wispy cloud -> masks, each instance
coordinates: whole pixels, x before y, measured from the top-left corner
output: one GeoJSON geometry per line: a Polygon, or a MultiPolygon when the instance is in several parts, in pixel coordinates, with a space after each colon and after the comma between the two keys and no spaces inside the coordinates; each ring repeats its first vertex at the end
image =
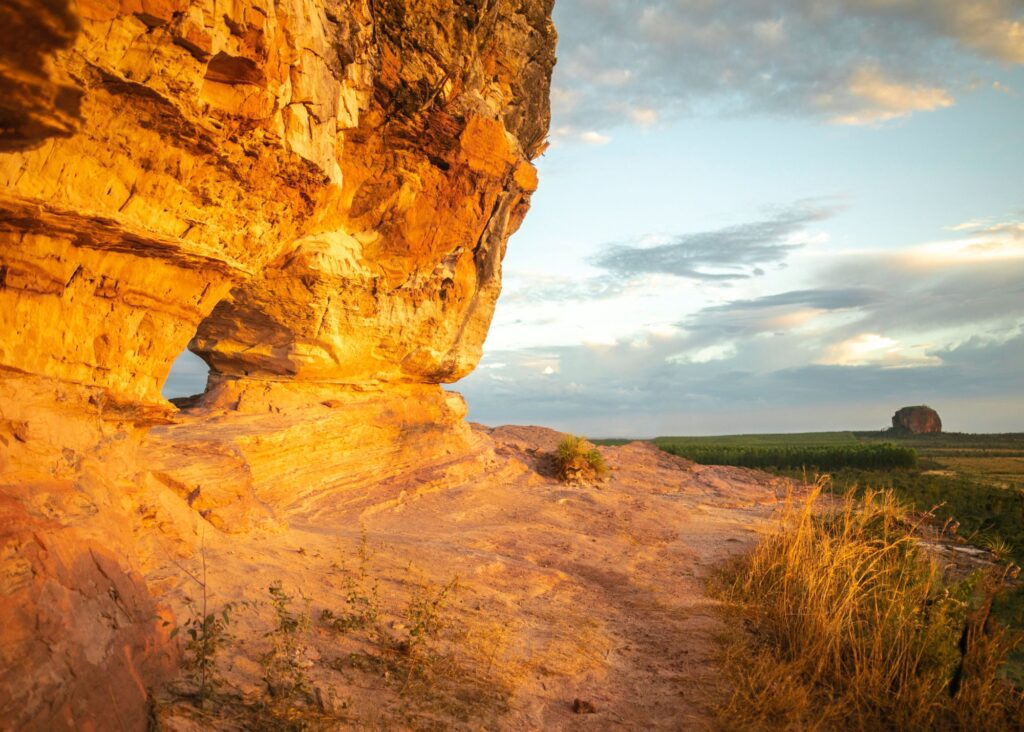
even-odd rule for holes
{"type": "Polygon", "coordinates": [[[725,281],[749,278],[761,273],[760,266],[782,262],[793,252],[806,244],[796,236],[812,225],[835,215],[839,209],[836,205],[820,201],[806,201],[777,212],[763,219],[710,231],[679,235],[667,243],[651,246],[620,244],[609,245],[593,259],[593,264],[621,276],[632,276],[640,274],[664,274],[704,281],[725,281]]]}
{"type": "Polygon", "coordinates": [[[512,306],[529,303],[583,301],[596,300],[616,297],[628,291],[632,285],[630,281],[617,276],[605,275],[583,278],[575,278],[551,275],[535,275],[525,278],[513,274],[509,279],[511,283],[502,298],[503,306],[512,306]],[[529,280],[523,284],[518,283],[524,279],[529,280]]]}
{"type": "Polygon", "coordinates": [[[859,125],[874,124],[906,116],[919,111],[929,111],[954,105],[953,95],[944,88],[917,83],[906,83],[887,77],[877,66],[869,65],[855,69],[845,84],[834,91],[821,94],[814,98],[814,105],[831,112],[830,121],[842,125],[859,125]]]}
{"type": "Polygon", "coordinates": [[[873,333],[862,333],[828,347],[818,363],[826,365],[851,366],[877,365],[886,368],[899,368],[941,365],[941,359],[927,353],[927,346],[909,346],[896,339],[873,333]]]}
{"type": "Polygon", "coordinates": [[[851,287],[834,289],[808,289],[787,291],[753,299],[731,301],[727,303],[705,308],[701,314],[753,311],[795,306],[826,310],[836,310],[861,307],[877,301],[885,295],[877,289],[865,287],[851,287]]]}

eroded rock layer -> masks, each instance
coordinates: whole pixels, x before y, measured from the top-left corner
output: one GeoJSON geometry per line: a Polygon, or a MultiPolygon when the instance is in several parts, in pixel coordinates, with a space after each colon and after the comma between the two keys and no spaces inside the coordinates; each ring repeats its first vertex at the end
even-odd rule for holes
{"type": "Polygon", "coordinates": [[[206,532],[281,531],[294,486],[344,492],[487,449],[469,436],[461,400],[440,390],[475,367],[500,288],[501,261],[508,238],[519,226],[537,182],[531,161],[543,150],[549,118],[548,86],[555,53],[550,0],[46,0],[0,7],[0,506],[0,569],[5,577],[0,672],[0,717],[26,727],[132,728],[143,716],[146,691],[174,661],[160,610],[160,589],[143,581],[149,571],[195,552],[206,532]],[[212,370],[207,393],[180,412],[159,394],[172,362],[188,345],[212,370]],[[108,698],[128,687],[115,713],[108,698]]]}

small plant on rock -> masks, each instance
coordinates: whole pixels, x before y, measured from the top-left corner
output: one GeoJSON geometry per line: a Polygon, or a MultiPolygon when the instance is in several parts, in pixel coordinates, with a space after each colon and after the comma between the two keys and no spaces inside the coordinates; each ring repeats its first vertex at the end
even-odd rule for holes
{"type": "Polygon", "coordinates": [[[444,613],[451,596],[457,591],[459,578],[455,577],[436,591],[428,584],[419,585],[409,599],[404,615],[406,637],[396,645],[406,659],[405,667],[406,683],[413,677],[421,673],[430,662],[432,655],[436,655],[433,647],[441,633],[449,627],[450,620],[444,613]]]}
{"type": "Polygon", "coordinates": [[[555,454],[558,477],[564,481],[574,483],[581,483],[604,478],[608,472],[608,468],[601,454],[594,445],[581,436],[568,435],[560,441],[555,454]]]}
{"type": "Polygon", "coordinates": [[[268,633],[272,643],[270,650],[261,658],[264,671],[264,680],[271,695],[277,699],[287,701],[308,693],[308,680],[306,676],[305,667],[311,664],[302,657],[301,639],[309,624],[308,617],[305,613],[293,610],[291,606],[292,597],[285,592],[280,582],[275,582],[269,586],[270,603],[274,611],[277,624],[273,630],[268,633]]]}
{"type": "Polygon", "coordinates": [[[233,639],[229,631],[232,613],[235,607],[234,603],[227,603],[218,613],[206,612],[205,586],[202,612],[189,618],[179,627],[174,628],[169,637],[174,638],[183,629],[188,638],[185,648],[186,655],[184,665],[187,674],[196,687],[196,700],[200,708],[212,697],[221,682],[216,666],[216,658],[219,651],[233,639]]]}
{"type": "Polygon", "coordinates": [[[1014,554],[1014,547],[1009,543],[996,534],[990,534],[981,537],[979,543],[981,547],[987,550],[1000,562],[1006,562],[1012,558],[1014,554]]]}
{"type": "Polygon", "coordinates": [[[205,537],[200,549],[202,574],[201,578],[179,565],[183,572],[201,588],[202,593],[200,607],[195,609],[192,599],[187,600],[193,614],[179,626],[172,629],[169,636],[172,640],[183,630],[188,638],[185,647],[184,669],[188,678],[196,686],[195,699],[201,709],[209,699],[211,699],[222,682],[217,670],[216,657],[223,647],[235,639],[229,632],[231,616],[238,603],[227,603],[217,613],[209,610],[205,537]]]}
{"type": "Polygon", "coordinates": [[[353,630],[373,630],[378,626],[381,614],[381,603],[378,582],[371,574],[369,565],[373,555],[369,545],[365,529],[363,529],[357,553],[358,565],[354,572],[347,570],[342,564],[333,566],[345,573],[345,608],[337,613],[329,609],[324,609],[320,615],[323,623],[334,630],[342,633],[353,630]]]}

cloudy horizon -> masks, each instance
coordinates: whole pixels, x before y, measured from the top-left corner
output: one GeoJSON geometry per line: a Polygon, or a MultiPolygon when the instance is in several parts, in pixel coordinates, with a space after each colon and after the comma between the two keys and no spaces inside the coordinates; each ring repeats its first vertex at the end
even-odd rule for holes
{"type": "Polygon", "coordinates": [[[510,240],[502,294],[479,369],[452,387],[467,396],[471,419],[488,424],[534,423],[601,437],[883,428],[898,407],[925,402],[939,410],[949,431],[1024,431],[1024,222],[1024,4],[1009,1],[837,0],[614,2],[607,0],[558,0],[554,16],[560,39],[553,89],[552,146],[538,162],[541,185],[522,230],[510,240]]]}

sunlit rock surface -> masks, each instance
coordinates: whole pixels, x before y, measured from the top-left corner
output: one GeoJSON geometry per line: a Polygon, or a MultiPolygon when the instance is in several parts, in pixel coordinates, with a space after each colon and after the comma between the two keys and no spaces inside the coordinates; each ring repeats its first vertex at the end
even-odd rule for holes
{"type": "Polygon", "coordinates": [[[519,227],[537,183],[532,161],[544,148],[549,118],[548,86],[555,53],[550,0],[467,2],[368,0],[48,0],[0,8],[0,573],[4,581],[0,654],[0,717],[17,727],[131,729],[144,725],[146,693],[174,663],[155,574],[197,551],[205,532],[282,532],[296,488],[352,492],[411,471],[488,454],[491,448],[464,425],[465,404],[439,387],[468,373],[477,364],[499,290],[506,239],[519,227]],[[159,395],[171,364],[187,345],[209,363],[212,378],[206,394],[181,412],[159,395]]]}

